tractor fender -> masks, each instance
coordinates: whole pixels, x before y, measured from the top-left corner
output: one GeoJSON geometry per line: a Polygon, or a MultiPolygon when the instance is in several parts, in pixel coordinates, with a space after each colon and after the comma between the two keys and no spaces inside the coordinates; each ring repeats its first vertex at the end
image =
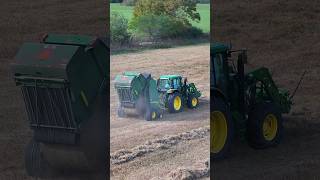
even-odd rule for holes
{"type": "Polygon", "coordinates": [[[210,93],[212,98],[211,102],[211,106],[212,106],[216,98],[220,98],[227,104],[228,104],[227,101],[228,103],[227,97],[222,91],[216,88],[211,88],[210,93]]]}

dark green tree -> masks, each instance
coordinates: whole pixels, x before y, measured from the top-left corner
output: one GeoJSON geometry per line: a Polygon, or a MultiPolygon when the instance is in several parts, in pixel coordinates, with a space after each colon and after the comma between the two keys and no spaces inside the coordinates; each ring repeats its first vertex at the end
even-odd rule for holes
{"type": "Polygon", "coordinates": [[[173,19],[176,20],[180,21],[186,24],[190,25],[192,24],[188,21],[191,20],[196,21],[200,21],[200,15],[197,11],[197,0],[137,0],[134,9],[134,18],[136,18],[140,16],[151,15],[163,15],[168,16],[173,19]]]}

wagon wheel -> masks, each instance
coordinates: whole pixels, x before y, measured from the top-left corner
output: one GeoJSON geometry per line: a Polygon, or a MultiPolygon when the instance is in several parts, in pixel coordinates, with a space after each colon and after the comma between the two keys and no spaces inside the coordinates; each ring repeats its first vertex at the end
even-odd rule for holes
{"type": "Polygon", "coordinates": [[[119,104],[117,112],[119,118],[120,117],[125,117],[125,113],[124,108],[120,105],[119,104]]]}
{"type": "Polygon", "coordinates": [[[147,108],[147,110],[145,114],[145,119],[148,121],[154,120],[158,118],[160,116],[160,112],[159,114],[154,108],[147,108]]]}
{"type": "Polygon", "coordinates": [[[32,139],[29,143],[26,148],[25,155],[25,162],[27,174],[30,176],[37,177],[48,177],[52,176],[56,173],[49,165],[43,157],[41,152],[40,143],[32,139]]]}

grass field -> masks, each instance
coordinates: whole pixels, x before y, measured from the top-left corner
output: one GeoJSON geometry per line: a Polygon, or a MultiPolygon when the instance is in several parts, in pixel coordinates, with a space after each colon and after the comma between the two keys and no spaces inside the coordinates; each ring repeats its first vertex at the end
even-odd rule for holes
{"type": "MultiPolygon", "coordinates": [[[[209,33],[210,31],[210,5],[208,4],[198,4],[198,8],[197,6],[198,12],[199,12],[201,17],[201,21],[199,23],[195,22],[192,22],[193,25],[202,29],[204,31],[202,32],[209,33]]],[[[133,7],[131,6],[125,6],[118,3],[111,3],[111,4],[110,8],[111,12],[118,12],[125,16],[130,22],[131,16],[132,18],[133,7]]]]}

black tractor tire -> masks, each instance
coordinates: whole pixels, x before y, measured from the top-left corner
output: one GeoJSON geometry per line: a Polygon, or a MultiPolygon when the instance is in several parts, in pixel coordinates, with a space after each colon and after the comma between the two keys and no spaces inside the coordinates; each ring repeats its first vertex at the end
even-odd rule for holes
{"type": "Polygon", "coordinates": [[[148,121],[156,120],[159,116],[160,115],[159,112],[158,113],[155,109],[151,108],[147,108],[145,115],[145,119],[148,121]]]}
{"type": "Polygon", "coordinates": [[[214,98],[212,103],[211,104],[210,129],[211,127],[210,134],[211,141],[210,148],[210,155],[212,160],[217,160],[225,158],[229,152],[233,141],[234,135],[234,123],[231,117],[231,115],[229,107],[225,101],[221,98],[214,98]],[[224,129],[222,127],[226,128],[226,132],[223,131],[223,130],[216,129],[220,126],[220,129],[224,129]],[[217,140],[217,135],[214,135],[214,133],[218,133],[220,140],[218,138],[217,140]],[[216,144],[222,147],[216,147],[215,144],[216,144]],[[224,144],[220,143],[224,140],[224,144]]]}
{"type": "Polygon", "coordinates": [[[120,105],[119,104],[117,112],[118,116],[118,117],[123,118],[121,117],[125,117],[125,113],[124,108],[120,105]]]}
{"type": "Polygon", "coordinates": [[[283,132],[283,122],[280,110],[279,111],[276,107],[274,103],[260,103],[255,106],[249,115],[249,118],[247,126],[248,128],[248,141],[251,147],[258,149],[264,149],[270,147],[275,146],[279,144],[282,138],[283,132]]]}
{"type": "Polygon", "coordinates": [[[193,109],[197,107],[198,107],[199,101],[197,97],[194,97],[196,96],[192,94],[188,96],[187,103],[188,108],[193,109]]]}
{"type": "Polygon", "coordinates": [[[40,178],[47,177],[52,177],[54,173],[54,171],[43,157],[41,152],[40,143],[32,139],[28,144],[25,151],[25,162],[26,170],[28,175],[34,177],[42,177],[40,178]]]}
{"type": "Polygon", "coordinates": [[[172,93],[174,94],[170,94],[168,98],[168,108],[170,113],[177,113],[182,111],[183,109],[183,102],[182,97],[180,93],[172,93]]]}

